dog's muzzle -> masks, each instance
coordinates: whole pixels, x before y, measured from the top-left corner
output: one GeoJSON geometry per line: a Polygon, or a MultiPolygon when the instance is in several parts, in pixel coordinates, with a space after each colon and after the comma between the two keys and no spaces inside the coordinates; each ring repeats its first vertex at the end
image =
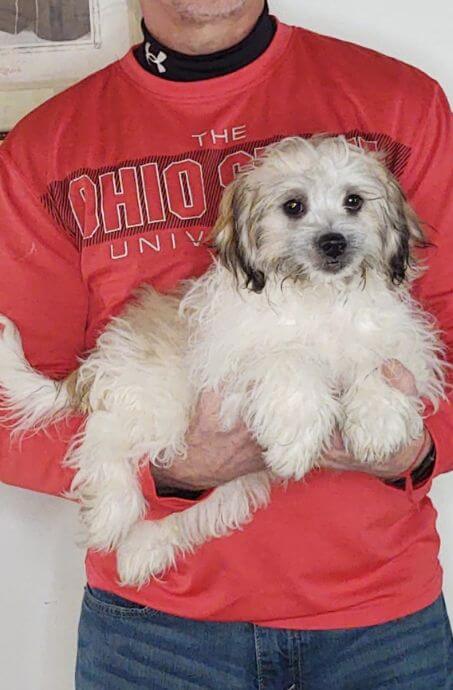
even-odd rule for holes
{"type": "Polygon", "coordinates": [[[318,263],[318,269],[324,272],[334,274],[339,273],[350,263],[352,256],[349,243],[347,239],[343,234],[334,232],[323,233],[316,241],[315,245],[318,256],[317,265],[318,263]]]}
{"type": "Polygon", "coordinates": [[[341,233],[326,233],[319,238],[317,243],[319,248],[324,255],[330,259],[337,259],[344,254],[348,244],[346,239],[341,233]]]}

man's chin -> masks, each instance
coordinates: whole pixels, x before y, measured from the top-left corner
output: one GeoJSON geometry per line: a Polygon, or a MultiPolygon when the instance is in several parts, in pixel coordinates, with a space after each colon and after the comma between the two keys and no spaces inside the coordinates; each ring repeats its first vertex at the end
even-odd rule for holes
{"type": "Polygon", "coordinates": [[[213,0],[171,0],[172,7],[187,21],[191,21],[195,23],[204,23],[220,19],[226,19],[237,14],[243,9],[248,0],[218,0],[214,3],[213,0]]]}

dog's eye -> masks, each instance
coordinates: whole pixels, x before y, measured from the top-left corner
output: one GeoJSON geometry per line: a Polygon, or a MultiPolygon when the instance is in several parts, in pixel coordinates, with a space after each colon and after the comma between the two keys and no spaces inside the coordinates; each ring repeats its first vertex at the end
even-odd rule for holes
{"type": "Polygon", "coordinates": [[[356,194],[350,194],[345,197],[344,203],[344,207],[349,211],[353,213],[360,211],[363,205],[364,201],[360,195],[356,194]]]}
{"type": "Polygon", "coordinates": [[[302,201],[295,199],[291,199],[283,204],[283,209],[286,215],[293,217],[299,217],[305,213],[305,207],[302,201]]]}

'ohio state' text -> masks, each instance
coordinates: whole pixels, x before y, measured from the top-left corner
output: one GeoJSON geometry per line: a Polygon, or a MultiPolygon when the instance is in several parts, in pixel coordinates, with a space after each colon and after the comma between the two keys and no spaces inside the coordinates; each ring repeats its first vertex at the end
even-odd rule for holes
{"type": "MultiPolygon", "coordinates": [[[[196,150],[181,156],[158,156],[98,170],[80,170],[64,180],[52,183],[43,201],[59,223],[70,233],[79,247],[131,237],[140,233],[159,230],[186,232],[191,229],[197,229],[193,242],[199,244],[199,228],[209,229],[215,221],[221,191],[234,179],[235,175],[256,157],[262,156],[267,147],[283,137],[279,136],[264,141],[244,142],[228,149],[210,149],[196,150]]],[[[397,176],[404,169],[409,153],[408,149],[385,135],[347,132],[347,138],[363,148],[386,151],[388,165],[397,176]]],[[[172,232],[172,243],[176,247],[176,233],[172,232]]]]}

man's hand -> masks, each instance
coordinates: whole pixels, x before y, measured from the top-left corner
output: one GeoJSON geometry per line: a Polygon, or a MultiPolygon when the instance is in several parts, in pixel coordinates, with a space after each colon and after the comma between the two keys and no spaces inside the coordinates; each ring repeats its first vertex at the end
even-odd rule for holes
{"type": "MultiPolygon", "coordinates": [[[[153,475],[158,488],[170,488],[195,491],[212,488],[249,473],[265,469],[261,448],[257,445],[243,424],[239,424],[230,431],[224,432],[219,421],[220,398],[214,393],[204,393],[200,400],[187,434],[188,455],[185,459],[177,458],[170,468],[153,468],[153,475]]],[[[426,430],[423,435],[384,464],[364,464],[346,452],[339,433],[334,435],[332,448],[321,459],[320,466],[327,469],[364,472],[385,479],[397,478],[410,469],[415,469],[417,459],[421,463],[429,451],[433,441],[426,430]]],[[[382,372],[388,383],[408,395],[417,395],[416,387],[413,375],[395,360],[383,365],[382,372]]]]}
{"type": "MultiPolygon", "coordinates": [[[[424,434],[384,463],[369,464],[360,463],[360,459],[355,459],[346,452],[339,432],[334,434],[332,447],[323,457],[320,463],[321,467],[335,470],[364,472],[385,479],[392,479],[397,478],[409,470],[413,470],[421,463],[428,453],[432,445],[432,440],[426,429],[424,434]]],[[[417,395],[417,391],[414,377],[402,364],[395,360],[392,360],[382,366],[382,373],[389,385],[410,396],[417,395]]]]}
{"type": "Polygon", "coordinates": [[[158,488],[171,488],[196,491],[211,488],[250,473],[265,469],[261,449],[252,438],[244,424],[238,424],[230,431],[224,432],[219,421],[220,399],[216,394],[209,392],[202,394],[186,437],[188,452],[186,459],[176,458],[171,467],[164,469],[153,467],[152,472],[158,488]]]}

